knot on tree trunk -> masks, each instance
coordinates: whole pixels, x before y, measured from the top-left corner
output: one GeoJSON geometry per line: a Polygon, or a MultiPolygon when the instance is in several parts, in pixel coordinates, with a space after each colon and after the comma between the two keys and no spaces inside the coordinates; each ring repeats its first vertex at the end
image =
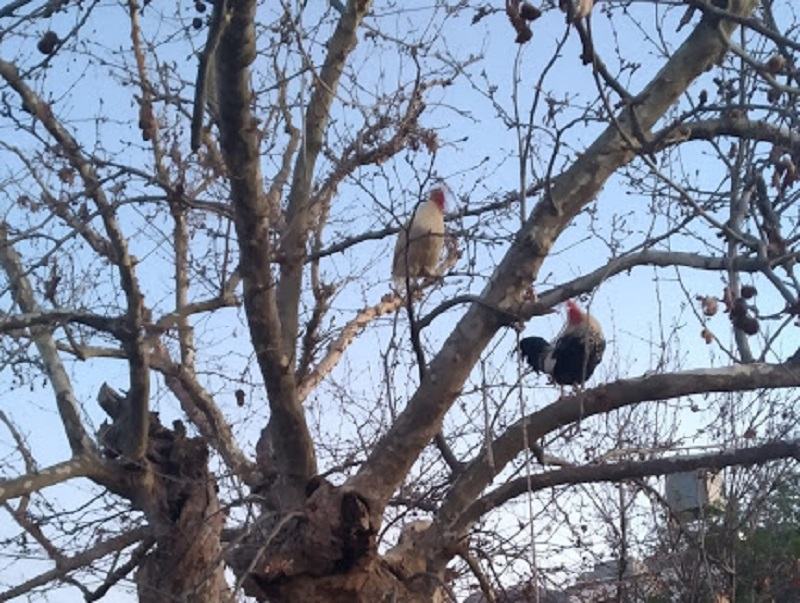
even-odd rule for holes
{"type": "MultiPolygon", "coordinates": [[[[377,554],[376,541],[377,526],[371,525],[369,504],[358,493],[331,484],[318,476],[310,481],[306,490],[307,498],[301,511],[272,515],[254,524],[229,555],[228,561],[248,595],[258,600],[320,602],[371,602],[390,601],[414,603],[436,601],[437,578],[428,575],[425,566],[411,550],[396,551],[393,560],[383,559],[377,554]]],[[[405,541],[405,546],[417,541],[413,536],[405,541]]]]}
{"type": "Polygon", "coordinates": [[[314,478],[308,484],[305,503],[302,510],[285,514],[274,514],[255,524],[231,556],[230,563],[240,578],[248,594],[261,598],[282,588],[298,576],[315,577],[345,573],[375,550],[375,529],[371,526],[366,502],[355,493],[338,488],[321,478],[314,478]]]}

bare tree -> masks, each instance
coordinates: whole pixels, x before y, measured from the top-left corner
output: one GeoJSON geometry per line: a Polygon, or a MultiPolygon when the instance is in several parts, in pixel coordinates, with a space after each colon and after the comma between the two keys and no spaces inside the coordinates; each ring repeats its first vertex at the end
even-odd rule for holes
{"type": "MultiPolygon", "coordinates": [[[[609,526],[622,586],[637,541],[636,496],[658,497],[654,475],[800,459],[794,408],[800,367],[795,351],[800,292],[796,180],[800,151],[796,106],[800,85],[796,9],[789,0],[551,2],[488,4],[441,0],[430,3],[197,1],[184,7],[132,0],[115,5],[17,0],[0,6],[1,148],[0,262],[4,453],[0,500],[16,528],[0,532],[13,561],[0,601],[68,585],[90,602],[132,582],[141,601],[445,601],[474,585],[493,602],[512,584],[526,584],[536,601],[563,576],[570,553],[603,550],[585,542],[593,525],[609,526]],[[562,392],[529,374],[516,353],[521,330],[558,330],[546,317],[579,296],[611,335],[604,365],[589,384],[562,392]],[[451,187],[447,238],[438,276],[407,284],[408,294],[390,289],[390,249],[418,205],[441,179],[451,187]],[[25,562],[33,549],[48,567],[25,562]]],[[[618,600],[634,596],[620,585],[618,600]]]]}

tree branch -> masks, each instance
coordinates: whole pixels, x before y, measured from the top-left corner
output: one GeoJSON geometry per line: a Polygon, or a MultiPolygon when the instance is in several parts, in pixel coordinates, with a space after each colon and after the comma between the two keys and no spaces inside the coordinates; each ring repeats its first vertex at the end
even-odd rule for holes
{"type": "MultiPolygon", "coordinates": [[[[76,455],[94,451],[94,445],[85,430],[80,417],[79,406],[70,380],[59,355],[51,329],[43,326],[31,326],[30,331],[55,394],[57,408],[72,452],[76,455]]],[[[42,314],[35,299],[31,285],[24,273],[20,257],[8,242],[6,225],[0,221],[0,264],[8,276],[14,302],[26,314],[42,314]]]]}
{"type": "Polygon", "coordinates": [[[117,317],[113,318],[72,310],[54,310],[3,316],[0,320],[0,333],[7,333],[15,330],[44,325],[51,326],[72,323],[82,324],[98,330],[110,333],[121,339],[125,337],[127,332],[125,328],[124,317],[117,317]]]}
{"type": "Polygon", "coordinates": [[[74,477],[87,477],[93,474],[93,462],[83,457],[76,457],[70,460],[55,464],[47,468],[25,474],[19,477],[6,480],[0,480],[0,504],[10,499],[22,496],[65,481],[74,477]]]}
{"type": "Polygon", "coordinates": [[[800,460],[800,441],[777,441],[753,447],[723,451],[711,454],[691,456],[680,456],[642,461],[631,461],[606,464],[593,464],[575,467],[570,467],[515,479],[503,485],[469,505],[454,528],[458,531],[476,521],[483,515],[508,501],[529,491],[536,491],[561,485],[572,485],[584,483],[612,482],[657,475],[663,475],[703,468],[713,470],[717,470],[730,466],[745,466],[785,458],[800,460]]]}
{"type": "MultiPolygon", "coordinates": [[[[703,20],[637,98],[637,103],[623,110],[616,123],[608,127],[574,164],[553,182],[547,197],[538,203],[516,237],[482,294],[484,303],[513,313],[522,303],[552,245],[578,212],[595,198],[609,177],[618,169],[632,160],[636,153],[621,132],[633,132],[635,124],[642,132],[651,129],[694,80],[725,52],[727,39],[735,27],[729,20],[713,26],[703,20]]],[[[377,516],[427,443],[440,429],[445,414],[455,400],[482,351],[503,324],[497,313],[486,308],[484,304],[472,304],[430,364],[428,374],[397,420],[348,484],[371,500],[371,512],[377,516]]],[[[731,7],[737,15],[748,16],[758,2],[754,0],[736,0],[731,7]]]]}
{"type": "Polygon", "coordinates": [[[135,274],[133,260],[128,252],[127,244],[117,221],[113,206],[109,203],[94,167],[82,152],[78,143],[55,117],[50,107],[23,81],[14,65],[0,59],[0,75],[20,97],[24,106],[44,125],[50,135],[58,144],[72,167],[80,174],[86,195],[94,201],[101,215],[107,234],[116,253],[116,263],[127,302],[127,317],[129,337],[124,344],[129,357],[130,377],[129,397],[132,402],[128,436],[125,440],[125,455],[134,460],[140,459],[146,450],[149,398],[149,376],[142,338],[142,330],[144,309],[143,300],[135,274]]]}
{"type": "Polygon", "coordinates": [[[103,582],[103,584],[93,591],[90,596],[85,597],[87,602],[96,601],[102,599],[108,592],[111,588],[141,564],[150,548],[155,544],[155,538],[149,536],[145,536],[138,546],[132,552],[128,560],[111,571],[103,582]]]}
{"type": "Polygon", "coordinates": [[[22,595],[36,588],[47,584],[52,581],[62,578],[72,571],[91,564],[107,555],[117,552],[143,539],[149,538],[149,528],[136,528],[126,533],[101,542],[88,550],[68,558],[64,558],[55,568],[28,580],[0,594],[0,601],[6,601],[22,595]]]}
{"type": "Polygon", "coordinates": [[[341,330],[338,335],[329,345],[324,356],[298,385],[298,398],[300,402],[304,401],[307,397],[335,367],[346,349],[352,342],[373,320],[396,311],[403,305],[404,297],[393,293],[384,296],[379,303],[362,309],[341,330]]]}
{"type": "MultiPolygon", "coordinates": [[[[755,273],[763,270],[765,263],[761,258],[738,256],[732,261],[725,257],[704,256],[688,252],[668,251],[660,251],[649,249],[640,252],[623,255],[609,261],[607,265],[555,287],[540,294],[535,302],[524,305],[519,314],[520,318],[527,320],[533,316],[541,314],[551,307],[568,299],[595,289],[598,285],[613,276],[639,266],[652,266],[665,267],[676,266],[713,271],[727,270],[731,265],[736,271],[755,273]]],[[[800,251],[790,256],[800,259],[800,251]]],[[[776,263],[785,259],[781,257],[776,263]]]]}
{"type": "Polygon", "coordinates": [[[623,379],[583,391],[574,395],[562,397],[545,407],[517,421],[491,444],[492,460],[484,450],[470,463],[449,492],[439,511],[439,518],[445,526],[453,525],[463,512],[493,479],[524,447],[524,432],[527,431],[527,441],[535,442],[554,430],[579,420],[641,402],[667,399],[694,394],[712,392],[749,391],[764,388],[800,387],[800,366],[788,363],[775,365],[765,364],[736,365],[722,368],[704,369],[649,375],[631,379],[623,379]]]}
{"type": "Polygon", "coordinates": [[[737,138],[769,142],[785,148],[795,154],[800,152],[800,134],[784,127],[769,123],[765,121],[748,119],[744,114],[740,116],[727,116],[721,119],[700,120],[687,122],[677,122],[655,133],[651,144],[654,150],[660,150],[686,141],[713,140],[723,136],[732,136],[737,138]]]}
{"type": "Polygon", "coordinates": [[[286,226],[281,243],[281,255],[284,259],[281,264],[277,295],[282,330],[281,349],[291,365],[294,365],[298,332],[299,302],[311,211],[311,184],[317,159],[320,152],[329,120],[331,107],[347,58],[356,45],[358,27],[371,6],[371,0],[349,0],[327,45],[327,54],[319,74],[315,81],[310,101],[306,109],[302,144],[296,159],[288,199],[286,226]]]}
{"type": "Polygon", "coordinates": [[[229,176],[236,229],[240,250],[240,273],[243,281],[244,301],[252,343],[267,390],[271,412],[269,423],[258,444],[258,463],[262,469],[277,472],[288,480],[283,498],[291,505],[302,500],[305,483],[316,471],[316,462],[309,430],[301,407],[296,398],[296,385],[290,357],[281,352],[282,330],[275,293],[275,283],[269,264],[272,253],[269,205],[263,190],[257,129],[251,109],[250,65],[256,56],[254,23],[256,6],[255,0],[246,0],[231,7],[229,21],[223,33],[217,53],[217,76],[220,116],[221,147],[229,176]]]}

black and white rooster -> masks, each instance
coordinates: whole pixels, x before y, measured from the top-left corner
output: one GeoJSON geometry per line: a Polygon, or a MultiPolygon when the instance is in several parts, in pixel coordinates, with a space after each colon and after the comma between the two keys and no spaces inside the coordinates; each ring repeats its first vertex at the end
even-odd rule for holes
{"type": "Polygon", "coordinates": [[[582,385],[592,374],[601,361],[606,345],[602,329],[596,319],[584,311],[572,300],[567,300],[567,321],[559,335],[551,343],[540,337],[528,337],[520,340],[520,351],[529,364],[536,372],[549,374],[554,383],[561,385],[582,385]]]}

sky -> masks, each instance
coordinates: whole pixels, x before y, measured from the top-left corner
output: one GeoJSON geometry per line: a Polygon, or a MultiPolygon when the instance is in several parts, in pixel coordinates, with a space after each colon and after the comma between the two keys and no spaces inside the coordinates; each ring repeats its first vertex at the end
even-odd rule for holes
{"type": "MultiPolygon", "coordinates": [[[[537,79],[565,27],[562,14],[552,10],[534,24],[534,41],[519,50],[504,14],[495,14],[471,26],[468,13],[449,21],[443,31],[431,32],[430,1],[402,4],[380,4],[385,15],[396,14],[393,35],[432,35],[441,51],[454,56],[483,55],[483,59],[466,70],[477,86],[485,74],[497,86],[493,100],[461,81],[456,85],[432,91],[425,101],[434,111],[422,124],[437,129],[444,144],[437,154],[434,175],[445,180],[452,192],[450,211],[477,207],[518,186],[515,133],[496,115],[498,107],[513,115],[511,81],[519,74],[518,104],[525,113],[535,92],[531,83],[537,79]]],[[[723,286],[717,274],[680,270],[686,294],[676,286],[677,273],[656,278],[653,269],[642,267],[604,282],[591,300],[591,310],[607,329],[609,357],[592,382],[655,371],[666,351],[659,346],[663,327],[686,325],[678,337],[667,338],[667,354],[687,367],[726,366],[728,359],[700,340],[700,327],[691,308],[695,294],[719,294],[723,286]]],[[[59,109],[84,140],[91,141],[99,131],[103,151],[121,161],[147,168],[151,160],[139,147],[125,143],[137,133],[130,88],[110,83],[105,74],[130,60],[123,9],[109,2],[100,8],[76,47],[80,54],[57,56],[52,69],[63,69],[63,76],[34,83],[51,93],[59,109]],[[108,48],[109,64],[86,64],[82,44],[108,48]],[[110,108],[112,119],[98,124],[92,117],[110,108]],[[73,88],[77,73],[88,74],[73,88]]],[[[631,194],[621,177],[614,177],[561,239],[543,267],[537,289],[544,290],[604,264],[612,253],[602,240],[629,230],[634,241],[651,226],[647,206],[655,200],[631,194]]],[[[388,348],[395,327],[403,337],[404,317],[396,325],[388,318],[354,342],[330,380],[310,399],[308,412],[326,432],[358,442],[355,421],[367,419],[377,391],[383,392],[383,373],[373,359],[388,348]],[[367,410],[342,418],[336,390],[345,381],[354,400],[364,401],[367,410]]],[[[419,198],[411,193],[419,186],[409,165],[425,165],[425,156],[398,159],[387,177],[370,181],[380,205],[355,183],[343,184],[336,201],[333,224],[325,233],[331,242],[340,230],[370,229],[391,221],[408,215],[419,198]]],[[[622,80],[637,92],[663,62],[651,45],[642,45],[642,30],[653,35],[664,8],[635,2],[625,16],[615,11],[615,31],[600,10],[593,17],[593,31],[599,51],[613,65],[613,50],[640,61],[640,67],[622,80]]],[[[392,238],[360,246],[323,264],[323,275],[332,279],[357,265],[365,268],[362,277],[346,284],[334,301],[338,324],[388,291],[392,238]]],[[[31,392],[26,385],[0,391],[0,407],[11,414],[27,435],[42,466],[65,459],[66,449],[49,390],[40,383],[31,392]]],[[[243,368],[250,354],[240,311],[228,310],[213,320],[197,319],[213,343],[199,355],[218,364],[212,368],[223,373],[240,372],[256,380],[258,376],[243,368]],[[219,364],[216,355],[226,350],[227,358],[219,364]]],[[[363,35],[351,64],[361,81],[358,97],[362,101],[414,78],[408,58],[382,51],[363,35]]],[[[593,98],[594,84],[590,68],[581,64],[574,32],[562,51],[562,59],[543,84],[556,97],[575,102],[593,98]]],[[[234,405],[234,384],[210,372],[203,379],[219,399],[246,447],[253,445],[268,414],[263,395],[253,394],[243,415],[234,405]]],[[[166,253],[152,241],[154,229],[143,229],[129,241],[141,264],[140,275],[149,299],[168,309],[171,275],[162,268],[166,253]]],[[[87,419],[96,427],[104,418],[94,401],[98,387],[104,380],[121,389],[127,388],[127,369],[116,361],[98,361],[89,368],[69,363],[87,419]]],[[[418,308],[423,315],[455,291],[479,292],[508,245],[501,239],[483,244],[474,258],[476,278],[449,278],[450,288],[434,291],[418,308]]],[[[516,381],[515,334],[510,330],[499,333],[486,352],[491,378],[503,383],[516,381]]],[[[190,36],[179,35],[160,44],[159,56],[189,81],[193,79],[192,43],[197,48],[205,34],[190,32],[190,36]]],[[[688,171],[696,166],[695,182],[712,183],[718,179],[717,168],[707,161],[701,145],[690,145],[680,152],[688,171]]],[[[27,62],[35,58],[36,31],[29,37],[1,41],[0,57],[27,62]]],[[[525,413],[554,400],[558,391],[532,376],[526,376],[525,413]]],[[[458,307],[439,318],[424,336],[428,349],[435,352],[464,308],[458,307]]],[[[603,124],[586,123],[569,131],[566,148],[576,155],[594,139],[603,124]]],[[[5,568],[0,558],[0,583],[11,583],[50,566],[32,559],[5,568]]],[[[348,109],[344,92],[334,107],[332,130],[347,135],[362,119],[348,109]]],[[[511,217],[497,224],[471,219],[454,221],[457,230],[476,232],[495,227],[510,240],[517,225],[511,217]]],[[[415,389],[416,373],[412,365],[393,380],[392,393],[400,406],[415,389]]],[[[552,336],[560,329],[562,314],[532,319],[524,333],[552,336]]],[[[156,379],[154,403],[165,423],[181,415],[156,379]]],[[[70,501],[87,497],[81,483],[51,488],[47,495],[70,501]]],[[[475,418],[474,410],[456,406],[445,421],[446,433],[475,418]]],[[[145,10],[145,35],[162,36],[157,16],[162,7],[155,3],[145,10]]],[[[309,25],[307,48],[318,57],[328,29],[316,30],[309,25]]],[[[726,316],[716,316],[711,327],[727,346],[732,342],[726,316]]],[[[270,65],[263,58],[256,61],[254,82],[269,81],[270,65]]],[[[681,423],[684,434],[691,434],[708,420],[702,414],[681,423]]],[[[111,287],[114,277],[105,269],[100,282],[86,282],[86,289],[111,287]]],[[[796,332],[787,334],[777,348],[788,355],[796,344],[796,332]]],[[[0,458],[11,464],[9,438],[0,436],[0,458]]],[[[308,3],[305,25],[314,23],[321,4],[308,3]]],[[[54,16],[49,26],[61,31],[70,26],[68,17],[54,16]]],[[[776,310],[780,302],[772,296],[758,297],[759,306],[776,310]]],[[[664,31],[673,32],[682,11],[671,11],[664,31]]],[[[18,141],[18,134],[0,125],[0,139],[18,141]]],[[[195,13],[188,3],[178,15],[188,22],[195,13]]],[[[707,73],[694,89],[714,88],[707,73]]],[[[681,250],[696,249],[699,242],[683,238],[681,250]]],[[[140,223],[144,214],[131,207],[131,224],[140,223]]],[[[474,437],[454,444],[457,450],[475,445],[474,437]]],[[[688,27],[670,39],[671,48],[689,32],[688,27]]],[[[78,592],[71,588],[58,600],[69,601],[78,592]]],[[[215,244],[198,234],[195,245],[215,244]]],[[[547,143],[539,132],[534,141],[544,149],[547,143]]],[[[188,147],[188,129],[184,127],[181,145],[188,147]]],[[[547,153],[535,166],[542,173],[547,153]]],[[[708,238],[701,244],[720,245],[708,238]]]]}

